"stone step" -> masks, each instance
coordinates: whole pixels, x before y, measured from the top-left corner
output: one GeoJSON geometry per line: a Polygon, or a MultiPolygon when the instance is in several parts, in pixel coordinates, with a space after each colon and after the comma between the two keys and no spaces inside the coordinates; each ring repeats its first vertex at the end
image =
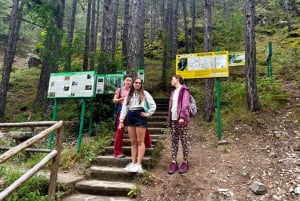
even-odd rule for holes
{"type": "MultiPolygon", "coordinates": [[[[164,132],[160,132],[159,134],[151,134],[153,133],[150,134],[151,140],[156,140],[154,139],[161,140],[165,139],[166,136],[164,132]]],[[[125,133],[123,137],[123,139],[129,139],[129,137],[128,133],[125,133]]],[[[166,131],[167,133],[167,130],[166,131]]]]}
{"type": "Polygon", "coordinates": [[[128,197],[112,196],[105,196],[95,195],[87,194],[75,193],[71,195],[63,198],[62,201],[132,201],[132,199],[128,197]]]}
{"type": "MultiPolygon", "coordinates": [[[[109,146],[105,147],[105,155],[113,155],[114,147],[112,146],[109,146]]],[[[131,147],[129,146],[123,146],[123,154],[127,156],[130,156],[131,154],[131,147]]],[[[145,156],[150,155],[153,149],[154,148],[146,148],[145,151],[145,156]]]]}
{"type": "Polygon", "coordinates": [[[123,169],[125,167],[117,167],[99,166],[92,166],[90,169],[90,178],[102,180],[119,181],[124,181],[128,182],[129,181],[133,181],[136,175],[136,173],[133,173],[126,171],[123,169]]]}
{"type": "MultiPolygon", "coordinates": [[[[123,146],[130,146],[131,144],[130,140],[128,135],[125,136],[127,137],[123,137],[123,144],[122,142],[123,146]]],[[[151,137],[152,146],[153,145],[155,145],[159,140],[160,139],[154,138],[151,137]]],[[[111,145],[113,146],[114,144],[114,140],[113,138],[111,145]]]]}
{"type": "Polygon", "coordinates": [[[101,195],[120,196],[127,196],[128,192],[132,189],[136,187],[134,183],[130,182],[107,181],[103,180],[94,180],[90,179],[92,180],[84,180],[77,183],[76,182],[75,188],[78,192],[83,193],[95,195],[101,195]]]}
{"type": "Polygon", "coordinates": [[[155,116],[163,116],[167,117],[168,115],[168,110],[164,111],[157,111],[152,115],[155,116]]]}
{"type": "MultiPolygon", "coordinates": [[[[98,156],[93,163],[93,165],[103,166],[112,167],[117,167],[124,168],[127,164],[131,162],[131,157],[129,156],[125,156],[125,158],[115,158],[112,154],[110,155],[106,155],[98,156]]],[[[146,156],[143,159],[143,167],[146,168],[150,163],[150,157],[146,156]]]]}
{"type": "Polygon", "coordinates": [[[162,128],[162,129],[167,127],[167,122],[166,121],[162,122],[164,121],[148,121],[148,128],[162,128]]]}
{"type": "Polygon", "coordinates": [[[156,116],[154,115],[147,120],[150,122],[162,122],[166,123],[167,121],[167,116],[163,115],[164,116],[156,116]]]}

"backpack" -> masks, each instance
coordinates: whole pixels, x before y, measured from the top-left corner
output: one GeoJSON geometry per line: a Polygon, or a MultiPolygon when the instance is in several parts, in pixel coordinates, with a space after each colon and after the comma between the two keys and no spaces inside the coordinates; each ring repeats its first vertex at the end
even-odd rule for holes
{"type": "MultiPolygon", "coordinates": [[[[198,108],[196,104],[196,101],[194,97],[190,94],[189,98],[189,102],[188,107],[190,117],[195,116],[197,114],[198,108]]],[[[182,98],[183,100],[183,96],[182,94],[182,98]]]]}
{"type": "Polygon", "coordinates": [[[195,98],[190,94],[189,101],[189,112],[190,116],[195,116],[197,113],[198,108],[197,107],[195,98]]]}

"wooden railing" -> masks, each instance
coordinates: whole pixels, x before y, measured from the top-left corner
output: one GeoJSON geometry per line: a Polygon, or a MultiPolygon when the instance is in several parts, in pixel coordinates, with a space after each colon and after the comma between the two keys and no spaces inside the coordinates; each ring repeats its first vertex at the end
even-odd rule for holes
{"type": "Polygon", "coordinates": [[[35,143],[49,136],[52,132],[56,132],[56,141],[54,150],[49,150],[50,153],[45,156],[41,161],[32,168],[26,172],[19,178],[9,186],[0,193],[0,200],[3,200],[14,191],[28,180],[47,164],[52,159],[52,164],[50,170],[50,178],[48,190],[48,200],[55,200],[55,193],[59,163],[60,154],[62,149],[63,131],[63,121],[44,121],[42,122],[33,122],[11,123],[0,123],[0,128],[7,127],[28,127],[32,128],[35,127],[40,127],[51,126],[46,129],[35,135],[27,140],[16,146],[11,148],[0,156],[0,164],[4,163],[7,160],[24,150],[30,150],[26,149],[35,143]]]}

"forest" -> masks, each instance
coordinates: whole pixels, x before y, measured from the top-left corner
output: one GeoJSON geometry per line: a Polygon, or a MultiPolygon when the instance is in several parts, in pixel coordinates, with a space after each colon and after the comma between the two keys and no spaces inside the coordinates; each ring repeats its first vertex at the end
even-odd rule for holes
{"type": "MultiPolygon", "coordinates": [[[[123,68],[127,69],[127,73],[136,75],[138,68],[145,68],[145,59],[162,61],[159,67],[161,76],[157,84],[163,90],[167,90],[167,73],[171,71],[176,54],[203,52],[211,52],[217,49],[229,51],[246,51],[247,62],[245,76],[250,81],[246,81],[248,108],[252,111],[259,110],[259,103],[255,87],[256,67],[255,26],[261,26],[276,25],[275,29],[286,25],[289,32],[293,32],[296,22],[293,17],[299,15],[299,1],[278,0],[270,1],[217,1],[187,1],[183,0],[145,1],[94,0],[80,1],[76,0],[72,1],[47,0],[37,1],[15,1],[1,0],[2,5],[1,12],[1,42],[5,56],[3,60],[1,87],[0,116],[4,115],[9,84],[10,76],[15,55],[23,51],[26,57],[31,54],[37,55],[41,68],[39,81],[36,87],[36,95],[33,108],[33,113],[42,108],[47,108],[50,103],[46,99],[45,92],[47,91],[50,73],[57,72],[80,71],[96,71],[100,73],[114,73],[123,68]]],[[[208,121],[212,120],[214,79],[205,79],[205,91],[204,118],[208,121]]],[[[265,29],[266,35],[273,35],[274,29],[265,29]]]]}
{"type": "MultiPolygon", "coordinates": [[[[136,200],[223,200],[216,195],[216,189],[228,188],[229,195],[233,191],[235,195],[227,196],[227,200],[233,197],[237,200],[295,200],[297,196],[294,189],[300,184],[298,166],[296,160],[300,160],[295,150],[299,146],[300,132],[300,63],[299,59],[300,43],[300,0],[128,0],[0,0],[0,122],[16,122],[50,120],[54,102],[47,95],[51,73],[58,73],[94,71],[100,74],[111,74],[121,72],[125,69],[126,73],[137,76],[140,69],[145,69],[145,88],[156,98],[168,98],[171,87],[169,81],[176,68],[176,55],[223,51],[245,53],[245,65],[230,67],[229,76],[220,78],[221,86],[221,111],[223,136],[229,141],[229,145],[219,146],[216,141],[216,88],[219,83],[215,78],[197,79],[188,79],[187,83],[197,101],[198,113],[194,118],[189,131],[193,151],[191,155],[191,174],[183,178],[179,176],[166,177],[164,164],[169,162],[163,151],[161,160],[151,174],[142,180],[153,184],[140,187],[136,200]],[[263,181],[268,187],[268,193],[259,199],[249,192],[247,186],[254,178],[263,181]],[[272,76],[267,69],[267,65],[272,65],[272,76]],[[272,56],[267,48],[272,43],[272,56]],[[182,178],[188,185],[178,183],[182,178]]],[[[66,146],[61,158],[60,168],[67,170],[79,162],[80,171],[85,171],[103,148],[103,143],[93,139],[83,144],[82,153],[75,153],[74,146],[78,131],[78,121],[81,101],[76,100],[62,100],[60,104],[58,118],[70,122],[64,141],[66,146]]],[[[91,101],[95,102],[94,128],[99,138],[110,139],[112,132],[110,126],[113,116],[112,94],[97,97],[91,101]],[[102,133],[110,133],[108,137],[102,133]]],[[[165,150],[169,150],[170,145],[165,141],[165,150]]]]}

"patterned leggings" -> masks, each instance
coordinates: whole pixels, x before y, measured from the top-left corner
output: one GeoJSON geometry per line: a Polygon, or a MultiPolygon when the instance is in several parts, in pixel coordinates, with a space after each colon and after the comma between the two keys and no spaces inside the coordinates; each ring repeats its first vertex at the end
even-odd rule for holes
{"type": "Polygon", "coordinates": [[[170,127],[172,146],[172,160],[176,161],[177,160],[178,146],[179,138],[180,138],[182,146],[183,154],[183,160],[186,161],[188,160],[189,146],[189,144],[187,140],[187,127],[186,125],[182,126],[177,125],[177,123],[176,121],[172,121],[171,124],[171,129],[170,127]]]}

